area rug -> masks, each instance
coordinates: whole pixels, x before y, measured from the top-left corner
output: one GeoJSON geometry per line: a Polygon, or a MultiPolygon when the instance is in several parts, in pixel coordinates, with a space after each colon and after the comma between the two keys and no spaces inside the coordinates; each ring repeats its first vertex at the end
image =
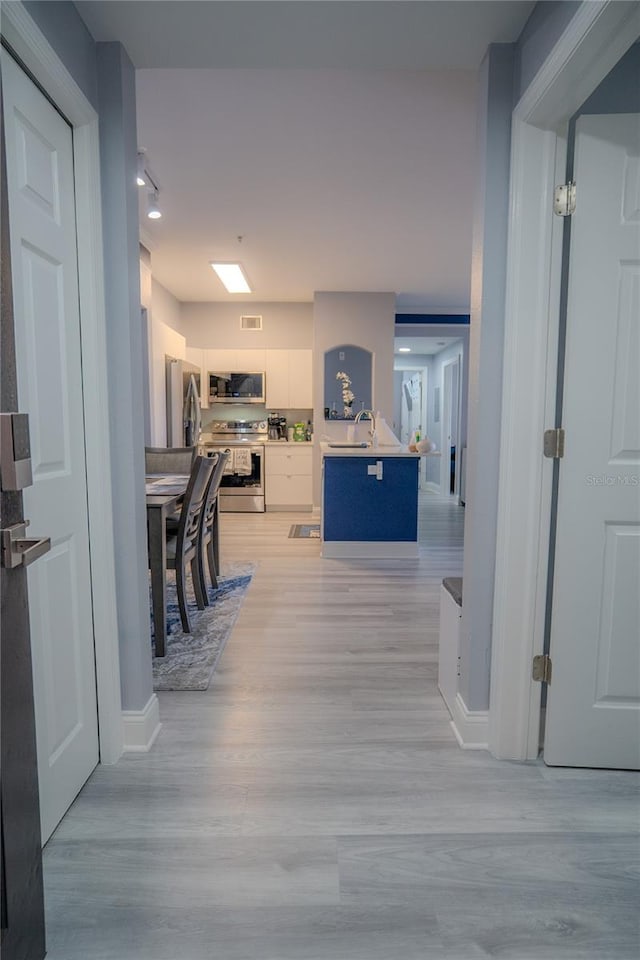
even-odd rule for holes
{"type": "Polygon", "coordinates": [[[289,534],[289,538],[320,538],[320,524],[296,524],[291,526],[289,534]]]}
{"type": "Polygon", "coordinates": [[[169,574],[167,578],[167,636],[165,657],[153,657],[153,683],[155,691],[201,691],[206,690],[238,616],[256,565],[248,563],[224,565],[218,588],[209,590],[210,606],[199,612],[189,580],[188,595],[188,607],[192,630],[191,634],[182,633],[174,575],[169,574]]]}

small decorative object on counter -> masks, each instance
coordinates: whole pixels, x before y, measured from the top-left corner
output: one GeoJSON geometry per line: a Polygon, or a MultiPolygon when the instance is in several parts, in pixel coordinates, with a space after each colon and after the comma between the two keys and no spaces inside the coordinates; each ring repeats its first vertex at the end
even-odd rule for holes
{"type": "Polygon", "coordinates": [[[296,442],[305,441],[306,435],[306,426],[304,422],[299,422],[294,424],[293,433],[293,440],[296,442]]]}
{"type": "Polygon", "coordinates": [[[429,437],[425,436],[424,438],[420,439],[416,442],[412,442],[408,446],[409,451],[418,453],[424,455],[436,452],[436,445],[429,437]]]}
{"type": "Polygon", "coordinates": [[[311,442],[313,437],[313,426],[310,420],[307,423],[306,432],[305,437],[306,441],[311,442]]]}

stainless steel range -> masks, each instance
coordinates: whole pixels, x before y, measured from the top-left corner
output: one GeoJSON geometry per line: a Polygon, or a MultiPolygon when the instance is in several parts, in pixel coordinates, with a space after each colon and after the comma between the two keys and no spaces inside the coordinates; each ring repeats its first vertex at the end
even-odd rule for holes
{"type": "Polygon", "coordinates": [[[211,456],[222,450],[229,451],[230,456],[221,483],[219,498],[220,510],[224,512],[265,512],[264,483],[264,443],[268,436],[267,420],[238,420],[236,421],[214,421],[207,426],[212,437],[203,438],[202,444],[205,455],[211,456]]]}

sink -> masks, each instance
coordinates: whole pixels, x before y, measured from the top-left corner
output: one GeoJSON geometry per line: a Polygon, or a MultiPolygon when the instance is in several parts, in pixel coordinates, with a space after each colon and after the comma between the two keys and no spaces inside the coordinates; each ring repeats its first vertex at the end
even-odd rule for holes
{"type": "Polygon", "coordinates": [[[329,443],[328,441],[327,446],[331,448],[342,448],[361,449],[366,448],[370,445],[364,441],[360,442],[338,441],[334,441],[329,443]]]}

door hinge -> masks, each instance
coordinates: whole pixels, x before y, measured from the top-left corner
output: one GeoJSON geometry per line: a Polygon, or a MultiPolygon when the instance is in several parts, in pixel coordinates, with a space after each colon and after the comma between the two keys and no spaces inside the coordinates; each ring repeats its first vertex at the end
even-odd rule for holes
{"type": "Polygon", "coordinates": [[[543,453],[546,458],[559,459],[563,458],[565,449],[565,432],[563,428],[548,429],[544,433],[543,453]]]}
{"type": "Polygon", "coordinates": [[[537,655],[533,657],[532,670],[532,680],[540,682],[551,683],[552,669],[552,662],[549,655],[537,655]]]}
{"type": "Polygon", "coordinates": [[[576,206],[576,185],[574,181],[556,186],[554,192],[553,210],[556,215],[562,217],[570,216],[575,212],[576,206]]]}

